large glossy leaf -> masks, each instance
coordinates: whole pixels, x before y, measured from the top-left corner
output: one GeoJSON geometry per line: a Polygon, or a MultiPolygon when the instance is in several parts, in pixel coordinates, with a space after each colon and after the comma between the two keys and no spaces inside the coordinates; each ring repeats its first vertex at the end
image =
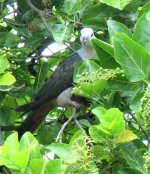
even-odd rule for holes
{"type": "Polygon", "coordinates": [[[80,130],[76,132],[72,137],[69,144],[72,145],[74,144],[77,139],[81,138],[85,138],[86,136],[86,132],[82,130],[80,130]]]}
{"type": "Polygon", "coordinates": [[[109,44],[105,42],[98,39],[92,39],[92,42],[97,54],[97,56],[98,56],[101,67],[106,68],[115,68],[119,66],[114,58],[114,51],[112,45],[109,44]]]}
{"type": "Polygon", "coordinates": [[[8,86],[13,84],[14,82],[15,84],[16,79],[15,78],[12,74],[8,73],[1,75],[0,76],[0,85],[4,86],[8,86]]]}
{"type": "Polygon", "coordinates": [[[63,5],[61,9],[61,11],[68,14],[68,15],[72,15],[73,14],[78,13],[82,10],[81,7],[81,0],[75,0],[69,1],[71,0],[65,0],[63,5]]]}
{"type": "Polygon", "coordinates": [[[115,1],[117,0],[110,0],[112,1],[108,0],[99,0],[99,1],[108,5],[109,6],[111,6],[120,10],[122,10],[125,6],[131,2],[131,0],[127,1],[128,0],[121,0],[115,1]]]}
{"type": "Polygon", "coordinates": [[[102,79],[100,80],[98,80],[92,83],[90,83],[84,82],[80,83],[80,89],[84,91],[83,92],[87,95],[92,96],[96,96],[100,95],[100,94],[105,88],[107,84],[107,81],[102,79]]]}
{"type": "Polygon", "coordinates": [[[119,33],[123,33],[127,35],[127,36],[132,38],[132,34],[130,30],[123,24],[122,23],[111,20],[108,20],[107,22],[109,34],[112,41],[112,37],[116,34],[119,33]]]}
{"type": "Polygon", "coordinates": [[[129,130],[127,130],[123,131],[115,140],[114,143],[123,143],[131,141],[135,139],[137,139],[137,137],[133,132],[129,130]]]}
{"type": "Polygon", "coordinates": [[[112,7],[108,6],[104,4],[95,4],[97,5],[92,5],[87,8],[83,15],[83,17],[82,22],[84,26],[93,28],[95,30],[106,30],[104,29],[108,26],[106,26],[106,21],[105,19],[117,12],[118,12],[118,10],[112,7]]]}
{"type": "Polygon", "coordinates": [[[139,13],[138,15],[139,17],[142,16],[142,15],[150,10],[150,2],[147,2],[142,8],[139,13]]]}
{"type": "Polygon", "coordinates": [[[30,166],[32,174],[41,174],[43,169],[44,164],[44,160],[43,159],[39,159],[38,158],[30,160],[30,166]]]}
{"type": "Polygon", "coordinates": [[[59,173],[61,165],[61,160],[55,160],[57,159],[53,160],[50,160],[46,166],[45,167],[44,174],[59,174],[60,172],[59,173]]]}
{"type": "Polygon", "coordinates": [[[133,97],[131,101],[129,106],[130,106],[131,109],[135,112],[139,112],[141,109],[141,100],[144,94],[142,91],[141,93],[139,93],[133,97]]]}
{"type": "Polygon", "coordinates": [[[1,37],[0,42],[0,47],[16,47],[17,44],[19,44],[20,38],[19,36],[12,33],[2,32],[0,34],[0,39],[1,37]]]}
{"type": "Polygon", "coordinates": [[[0,57],[0,74],[3,73],[4,73],[5,69],[9,67],[9,63],[8,60],[0,57]]]}
{"type": "Polygon", "coordinates": [[[77,13],[82,14],[87,7],[92,4],[91,1],[83,0],[71,0],[73,1],[68,0],[64,0],[64,2],[62,8],[60,10],[65,13],[69,15],[72,15],[77,13]]]}
{"type": "Polygon", "coordinates": [[[77,150],[77,149],[73,147],[72,149],[71,145],[62,143],[54,143],[52,144],[48,147],[51,151],[52,151],[59,157],[64,161],[69,164],[71,164],[75,162],[79,157],[80,155],[77,150]]]}
{"type": "Polygon", "coordinates": [[[108,128],[104,128],[100,125],[93,125],[95,126],[91,126],[89,129],[89,133],[92,139],[95,143],[100,143],[108,141],[108,136],[110,138],[111,137],[111,133],[106,129],[108,128]]]}
{"type": "Polygon", "coordinates": [[[140,144],[141,143],[137,141],[136,143],[136,141],[134,142],[135,141],[127,143],[121,145],[120,147],[121,149],[121,153],[123,157],[126,161],[128,164],[132,169],[134,171],[138,174],[145,174],[143,167],[144,161],[142,156],[144,156],[138,151],[136,150],[140,147],[138,147],[140,144]]]}
{"type": "Polygon", "coordinates": [[[6,139],[4,144],[2,148],[2,153],[4,157],[6,154],[11,154],[9,155],[16,153],[18,150],[19,152],[19,144],[18,139],[18,135],[16,132],[7,137],[7,139],[6,139]],[[5,146],[7,146],[7,151],[5,151],[5,146]]]}
{"type": "Polygon", "coordinates": [[[127,96],[131,95],[135,95],[141,88],[140,84],[134,83],[132,83],[126,80],[122,79],[116,79],[114,80],[109,80],[108,87],[109,90],[116,92],[120,92],[123,94],[121,95],[127,96]]]}
{"type": "Polygon", "coordinates": [[[50,27],[51,25],[51,28],[50,29],[54,39],[56,42],[61,44],[62,43],[64,42],[62,41],[66,41],[70,38],[71,38],[73,31],[73,27],[72,25],[68,26],[67,26],[64,24],[59,24],[51,23],[50,27]]]}
{"type": "Polygon", "coordinates": [[[101,48],[107,52],[109,54],[114,57],[114,53],[113,46],[101,40],[94,38],[96,39],[92,39],[92,42],[95,48],[97,47],[95,47],[96,45],[100,47],[98,48],[101,48]]]}
{"type": "Polygon", "coordinates": [[[82,76],[80,75],[86,75],[86,73],[91,73],[95,71],[99,68],[101,67],[94,61],[92,60],[87,60],[77,66],[74,72],[74,77],[73,75],[74,82],[78,83],[76,82],[78,82],[80,77],[82,76]]]}
{"type": "Polygon", "coordinates": [[[70,145],[62,143],[53,143],[53,144],[49,146],[49,149],[55,153],[55,154],[61,158],[65,158],[67,155],[70,149],[70,145]]]}
{"type": "Polygon", "coordinates": [[[127,76],[128,79],[132,82],[136,82],[138,81],[147,79],[150,71],[150,56],[146,50],[140,45],[125,35],[123,34],[118,34],[114,36],[113,40],[115,55],[116,61],[120,64],[122,68],[125,72],[127,76]]]}
{"type": "Polygon", "coordinates": [[[126,11],[128,11],[132,13],[136,13],[136,12],[140,5],[142,0],[133,0],[123,9],[126,11]]]}
{"type": "MultiPolygon", "coordinates": [[[[29,160],[30,154],[30,149],[26,149],[22,151],[19,151],[10,156],[10,157],[13,161],[13,163],[17,166],[19,166],[17,167],[21,170],[20,171],[24,172],[27,166],[29,160]]],[[[6,165],[11,168],[11,165],[10,164],[6,165]]]]}
{"type": "Polygon", "coordinates": [[[57,136],[58,132],[60,128],[60,126],[57,122],[56,124],[51,124],[51,126],[47,125],[45,125],[41,126],[39,130],[38,131],[37,137],[40,143],[44,145],[53,143],[55,139],[57,136]],[[50,138],[47,138],[48,137],[50,138]]]}
{"type": "Polygon", "coordinates": [[[1,155],[0,164],[2,164],[10,168],[16,169],[20,169],[20,171],[24,172],[27,166],[29,158],[30,153],[30,149],[27,149],[20,151],[19,146],[18,137],[17,133],[14,133],[10,135],[6,140],[4,144],[1,149],[1,155]]]}
{"type": "Polygon", "coordinates": [[[44,63],[41,63],[38,70],[38,74],[36,78],[35,82],[34,86],[35,84],[35,92],[38,92],[44,84],[45,83],[45,79],[46,79],[49,68],[49,64],[46,62],[42,62],[44,63]]]}
{"type": "Polygon", "coordinates": [[[101,107],[96,107],[98,108],[93,108],[95,109],[91,111],[95,114],[96,114],[96,115],[99,119],[101,124],[99,125],[101,125],[105,128],[106,128],[110,131],[112,135],[118,135],[124,131],[125,127],[125,125],[123,117],[123,113],[116,108],[112,108],[106,111],[101,107]],[[103,113],[105,114],[102,114],[103,113]]]}
{"type": "Polygon", "coordinates": [[[148,20],[146,16],[148,14],[145,14],[141,16],[138,20],[136,24],[135,31],[133,35],[133,39],[143,46],[150,54],[150,31],[149,33],[150,29],[150,20],[148,20]],[[147,27],[142,27],[145,26],[147,27]]]}
{"type": "Polygon", "coordinates": [[[32,156],[32,158],[42,158],[42,156],[40,152],[40,146],[38,142],[34,136],[29,132],[27,132],[21,137],[20,144],[19,148],[21,151],[26,149],[31,148],[31,152],[30,152],[32,156]]]}

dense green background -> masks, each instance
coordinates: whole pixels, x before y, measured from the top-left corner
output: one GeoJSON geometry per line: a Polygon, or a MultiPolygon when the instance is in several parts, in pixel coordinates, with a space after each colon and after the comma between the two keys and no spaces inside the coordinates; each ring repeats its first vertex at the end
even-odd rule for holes
{"type": "Polygon", "coordinates": [[[0,0],[0,127],[1,125],[0,140],[1,145],[0,152],[0,164],[2,172],[6,173],[59,174],[135,174],[150,174],[150,150],[149,145],[145,145],[143,142],[149,143],[150,123],[150,80],[149,76],[150,72],[150,2],[147,0],[121,0],[117,1],[113,0],[66,0],[62,1],[56,0],[23,0],[0,0]],[[90,60],[86,61],[77,67],[74,73],[74,79],[75,87],[73,93],[84,97],[89,101],[89,105],[82,107],[76,115],[76,119],[72,119],[58,137],[61,128],[72,115],[71,108],[58,108],[51,110],[45,121],[34,134],[26,133],[18,143],[17,132],[12,133],[23,120],[18,113],[14,111],[14,108],[29,101],[46,81],[60,61],[75,52],[80,46],[79,37],[80,29],[84,27],[89,27],[93,29],[97,39],[93,39],[92,42],[97,54],[97,61],[90,60]],[[48,45],[54,42],[61,44],[68,43],[71,45],[64,51],[60,51],[47,57],[47,61],[44,61],[42,53],[48,45]],[[30,62],[25,60],[31,58],[30,62]],[[55,154],[52,160],[52,154],[55,154]],[[18,46],[22,43],[22,47],[18,46]]]}

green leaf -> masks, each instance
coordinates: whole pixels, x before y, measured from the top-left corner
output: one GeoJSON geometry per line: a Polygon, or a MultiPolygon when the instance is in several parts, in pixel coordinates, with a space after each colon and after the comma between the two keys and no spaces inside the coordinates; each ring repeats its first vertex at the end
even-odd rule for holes
{"type": "Polygon", "coordinates": [[[2,154],[3,156],[8,155],[12,156],[10,155],[13,154],[19,151],[19,144],[18,139],[18,135],[16,132],[7,137],[7,139],[5,141],[3,146],[2,147],[2,154]],[[7,150],[7,151],[4,150],[8,149],[7,150]]]}
{"type": "Polygon", "coordinates": [[[86,128],[87,127],[88,129],[91,125],[90,122],[86,119],[80,119],[79,122],[82,126],[86,128]]]}
{"type": "Polygon", "coordinates": [[[98,117],[99,123],[101,120],[101,116],[105,114],[107,111],[105,108],[101,107],[97,107],[93,109],[92,108],[92,112],[95,116],[96,114],[97,119],[98,117]]]}
{"type": "Polygon", "coordinates": [[[140,17],[144,14],[150,10],[150,2],[147,2],[141,9],[138,15],[140,17]]]}
{"type": "Polygon", "coordinates": [[[19,44],[20,40],[20,37],[19,36],[12,33],[2,32],[0,34],[0,39],[1,37],[0,42],[0,47],[15,47],[19,44]]]}
{"type": "Polygon", "coordinates": [[[102,108],[100,107],[95,108],[92,112],[94,112],[97,116],[99,118],[100,122],[103,127],[108,129],[111,133],[111,134],[115,135],[119,135],[120,133],[124,131],[125,127],[124,118],[123,119],[123,114],[120,110],[116,108],[112,108],[106,111],[102,108]]]}
{"type": "Polygon", "coordinates": [[[150,31],[149,33],[150,29],[150,20],[148,20],[146,16],[148,15],[146,14],[145,14],[141,16],[138,20],[136,24],[135,31],[133,35],[133,39],[143,46],[150,54],[150,31]],[[145,26],[147,27],[142,27],[145,26]]]}
{"type": "Polygon", "coordinates": [[[15,78],[12,74],[8,73],[1,75],[0,76],[0,85],[4,86],[8,86],[13,84],[14,82],[15,84],[16,79],[15,78]]]}
{"type": "Polygon", "coordinates": [[[99,2],[107,4],[109,6],[111,6],[120,10],[122,10],[125,6],[131,2],[131,0],[126,1],[128,0],[121,0],[115,1],[117,0],[110,0],[112,1],[108,0],[99,0],[99,2]]]}
{"type": "Polygon", "coordinates": [[[98,48],[101,48],[111,55],[113,57],[114,57],[114,53],[113,46],[105,42],[95,38],[96,39],[92,39],[92,44],[93,42],[94,46],[96,45],[100,47],[98,48]]]}
{"type": "Polygon", "coordinates": [[[120,64],[122,68],[125,72],[127,76],[128,79],[132,82],[136,82],[138,81],[147,79],[150,71],[150,56],[146,50],[140,45],[134,41],[123,34],[118,34],[114,36],[113,41],[114,46],[115,54],[116,61],[120,64]]]}
{"type": "Polygon", "coordinates": [[[61,44],[65,41],[69,41],[67,40],[72,37],[73,29],[73,25],[65,26],[67,25],[59,24],[51,23],[50,27],[51,25],[51,28],[50,29],[54,39],[56,42],[61,44]]]}
{"type": "Polygon", "coordinates": [[[9,63],[8,60],[0,57],[0,74],[4,73],[7,68],[9,67],[9,63]]]}
{"type": "Polygon", "coordinates": [[[124,11],[127,11],[132,13],[136,13],[136,12],[138,9],[140,5],[142,0],[132,0],[124,9],[124,11]]]}
{"type": "Polygon", "coordinates": [[[20,147],[18,147],[22,150],[23,150],[31,146],[32,143],[34,143],[34,141],[37,141],[35,137],[29,132],[26,132],[21,138],[20,143],[20,147]]]}
{"type": "Polygon", "coordinates": [[[105,160],[109,159],[111,154],[110,154],[109,150],[104,147],[106,146],[96,145],[93,147],[92,148],[92,152],[94,153],[96,160],[104,160],[107,159],[105,160]]]}
{"type": "Polygon", "coordinates": [[[113,166],[113,173],[111,174],[137,174],[135,173],[137,172],[133,173],[133,170],[131,168],[123,166],[125,165],[123,163],[122,165],[119,161],[117,164],[113,166]]]}
{"type": "Polygon", "coordinates": [[[72,137],[69,144],[72,145],[76,139],[80,138],[81,136],[81,138],[86,136],[86,132],[82,130],[80,130],[76,132],[72,137]]]}
{"type": "Polygon", "coordinates": [[[98,56],[101,67],[106,68],[115,68],[119,66],[119,63],[118,65],[114,57],[114,50],[112,46],[112,45],[109,44],[105,42],[98,39],[92,39],[92,42],[97,54],[97,56],[98,56]]]}
{"type": "Polygon", "coordinates": [[[104,80],[100,79],[102,80],[98,80],[91,84],[91,83],[84,82],[80,83],[81,88],[86,94],[91,96],[100,95],[100,94],[105,88],[107,84],[107,82],[108,81],[104,80]]]}
{"type": "MultiPolygon", "coordinates": [[[[103,92],[107,85],[107,80],[101,79],[100,80],[96,80],[92,82],[89,79],[89,82],[84,82],[80,82],[80,79],[77,85],[80,85],[76,87],[75,87],[72,92],[73,94],[85,97],[91,99],[95,96],[101,96],[99,95],[103,92]]],[[[87,81],[88,81],[88,77],[87,76],[87,81]]]]}
{"type": "Polygon", "coordinates": [[[95,143],[101,143],[109,141],[108,140],[108,136],[110,138],[111,137],[111,133],[106,129],[108,128],[104,128],[100,125],[93,125],[95,126],[91,126],[89,129],[89,133],[92,139],[95,143]]]}
{"type": "Polygon", "coordinates": [[[116,9],[111,7],[104,4],[97,4],[95,5],[90,5],[83,14],[82,19],[83,17],[82,22],[85,27],[89,27],[94,29],[95,30],[101,31],[105,30],[106,26],[107,27],[105,18],[106,19],[113,15],[114,14],[119,10],[116,9]]]}
{"type": "Polygon", "coordinates": [[[87,60],[77,66],[74,72],[73,81],[76,83],[78,83],[80,78],[82,74],[91,73],[95,71],[99,68],[101,67],[94,61],[92,60],[87,60]]]}
{"type": "Polygon", "coordinates": [[[114,143],[123,143],[131,141],[135,139],[137,139],[137,137],[133,132],[129,130],[127,130],[123,131],[115,140],[114,143]]]}
{"type": "Polygon", "coordinates": [[[131,101],[129,106],[130,106],[131,109],[135,112],[139,112],[141,108],[141,100],[144,94],[142,91],[141,93],[139,93],[133,97],[131,101]]]}
{"type": "Polygon", "coordinates": [[[81,0],[75,0],[69,1],[71,0],[65,0],[63,5],[61,9],[61,11],[68,14],[69,15],[76,14],[74,13],[79,13],[81,9],[81,0]]]}
{"type": "Polygon", "coordinates": [[[42,159],[37,158],[39,159],[31,159],[30,162],[30,166],[32,174],[41,174],[43,170],[44,164],[44,160],[42,159]]]}
{"type": "Polygon", "coordinates": [[[53,143],[52,145],[48,146],[50,150],[54,152],[55,154],[61,158],[65,158],[67,155],[70,149],[70,145],[62,143],[53,143]]]}
{"type": "Polygon", "coordinates": [[[38,139],[40,143],[44,145],[53,143],[60,129],[60,125],[58,124],[51,124],[51,126],[47,125],[45,125],[41,126],[39,130],[38,129],[37,139],[38,139]],[[48,137],[50,138],[47,138],[48,137]]]}
{"type": "Polygon", "coordinates": [[[30,149],[30,153],[33,159],[34,158],[41,158],[42,156],[40,149],[40,145],[36,139],[30,132],[27,132],[21,137],[19,149],[22,150],[28,149],[28,148],[30,149]]]}
{"type": "MultiPolygon", "coordinates": [[[[27,150],[19,151],[17,152],[12,155],[11,156],[12,159],[11,159],[14,164],[15,165],[19,168],[20,168],[21,171],[24,172],[27,166],[29,160],[30,154],[30,149],[25,149],[27,150]]],[[[8,167],[10,166],[8,165],[7,165],[8,167]]]]}
{"type": "Polygon", "coordinates": [[[123,79],[117,79],[113,80],[109,80],[109,82],[107,88],[108,89],[115,92],[121,92],[123,96],[135,95],[141,88],[140,84],[134,83],[132,83],[123,79]]]}
{"type": "Polygon", "coordinates": [[[145,174],[143,167],[144,162],[143,155],[139,152],[141,151],[138,151],[139,142],[136,143],[136,141],[132,141],[132,142],[121,144],[120,147],[121,151],[120,152],[123,157],[126,161],[127,163],[132,169],[133,170],[137,173],[135,174],[145,174]]]}
{"type": "Polygon", "coordinates": [[[38,92],[45,83],[45,79],[46,79],[49,68],[49,64],[46,62],[44,62],[40,64],[38,71],[38,75],[36,76],[35,85],[34,83],[35,87],[35,92],[38,92]]]}
{"type": "Polygon", "coordinates": [[[61,160],[50,160],[46,166],[45,167],[44,174],[59,174],[60,172],[61,164],[61,160]]]}
{"type": "Polygon", "coordinates": [[[109,20],[107,21],[108,29],[109,33],[111,41],[112,41],[113,36],[118,33],[123,33],[129,37],[132,38],[132,34],[130,30],[123,24],[122,23],[111,20],[109,20]]]}
{"type": "Polygon", "coordinates": [[[146,15],[146,19],[150,22],[150,10],[146,15]]]}
{"type": "Polygon", "coordinates": [[[6,140],[3,146],[2,147],[1,152],[1,156],[6,160],[0,160],[0,164],[4,163],[2,164],[6,166],[9,168],[18,169],[19,169],[23,172],[24,172],[27,166],[30,154],[30,149],[27,149],[20,151],[19,146],[18,138],[18,134],[16,133],[14,133],[10,135],[6,140]]]}

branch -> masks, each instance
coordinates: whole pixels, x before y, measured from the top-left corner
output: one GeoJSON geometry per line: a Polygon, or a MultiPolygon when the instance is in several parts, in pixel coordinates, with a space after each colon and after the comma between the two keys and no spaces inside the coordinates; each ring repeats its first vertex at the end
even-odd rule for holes
{"type": "Polygon", "coordinates": [[[42,19],[45,26],[45,27],[50,34],[51,34],[51,31],[50,31],[48,26],[46,22],[44,17],[46,16],[50,16],[54,18],[54,16],[50,13],[48,11],[44,11],[40,10],[33,5],[30,0],[26,0],[27,5],[34,11],[38,13],[41,18],[42,19]]]}
{"type": "MultiPolygon", "coordinates": [[[[75,122],[79,128],[83,131],[86,131],[84,129],[77,119],[75,115],[74,118],[75,122]]],[[[86,135],[88,142],[92,148],[94,146],[89,137],[86,132],[86,135]]]]}
{"type": "Polygon", "coordinates": [[[61,143],[62,139],[62,135],[64,131],[65,128],[69,123],[75,116],[76,112],[76,108],[74,106],[72,109],[72,114],[70,118],[64,123],[59,132],[56,138],[56,142],[59,142],[60,141],[61,143]]]}
{"type": "Polygon", "coordinates": [[[148,140],[149,143],[150,141],[150,137],[144,129],[142,125],[139,123],[137,119],[133,113],[129,113],[133,120],[137,123],[139,127],[147,138],[148,140]]]}

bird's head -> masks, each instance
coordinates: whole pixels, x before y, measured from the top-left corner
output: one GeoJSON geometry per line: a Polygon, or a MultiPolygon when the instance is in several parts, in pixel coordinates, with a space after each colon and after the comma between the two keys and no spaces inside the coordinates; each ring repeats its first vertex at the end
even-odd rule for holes
{"type": "Polygon", "coordinates": [[[87,45],[91,44],[91,39],[94,38],[95,38],[94,33],[94,31],[90,28],[83,28],[80,33],[81,33],[80,38],[80,42],[81,40],[82,45],[87,45]]]}

